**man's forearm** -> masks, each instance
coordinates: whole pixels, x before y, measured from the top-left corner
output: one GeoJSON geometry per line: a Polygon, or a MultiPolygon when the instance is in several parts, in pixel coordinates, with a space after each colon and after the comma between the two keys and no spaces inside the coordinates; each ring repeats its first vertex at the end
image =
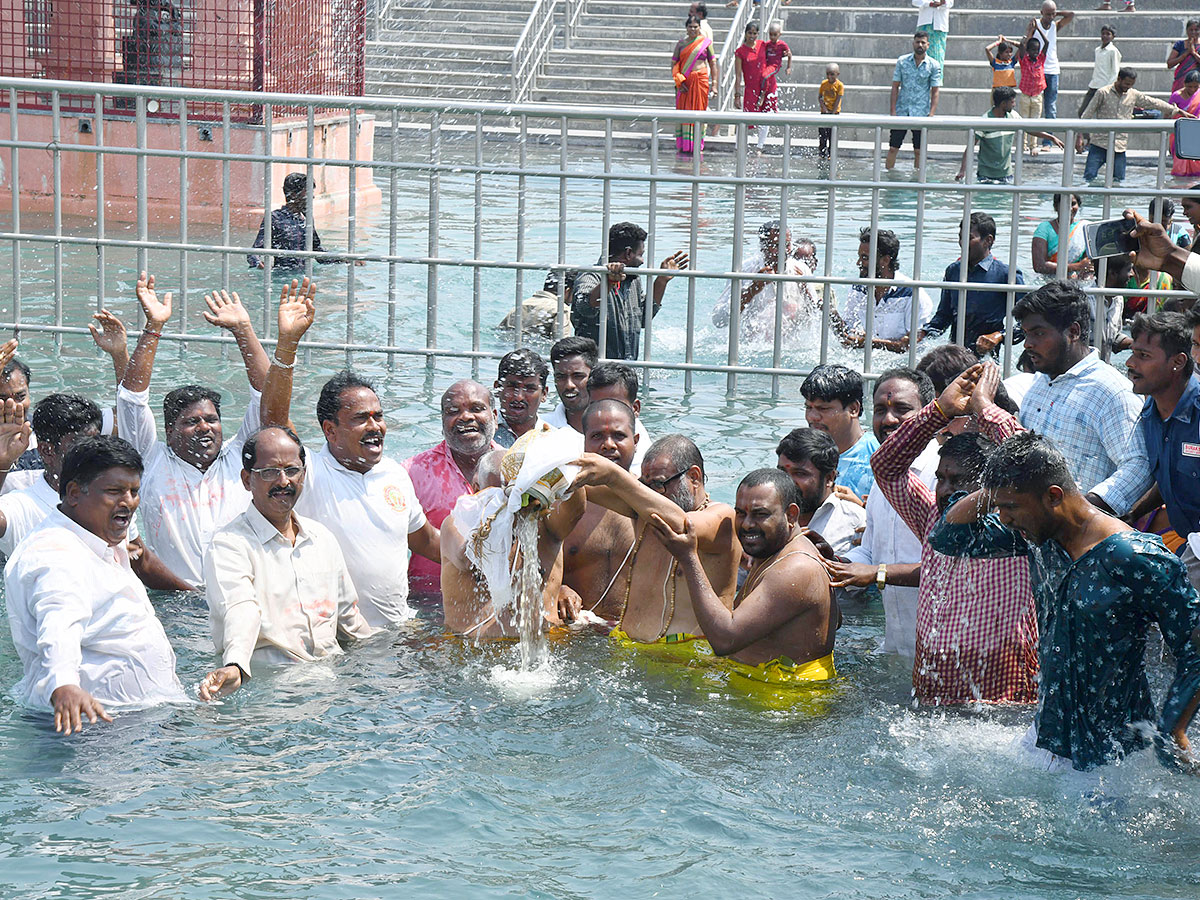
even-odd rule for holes
{"type": "Polygon", "coordinates": [[[679,565],[687,583],[695,616],[705,637],[720,656],[735,651],[741,646],[733,646],[736,641],[733,626],[733,613],[723,605],[712,588],[704,571],[697,552],[694,550],[680,561],[679,565]]]}
{"type": "Polygon", "coordinates": [[[250,385],[257,391],[261,392],[264,388],[270,362],[262,345],[252,327],[248,324],[243,328],[237,329],[234,334],[247,374],[250,385]]]}
{"type": "Polygon", "coordinates": [[[161,326],[156,326],[148,322],[146,327],[141,334],[132,356],[125,370],[121,383],[127,390],[138,393],[148,389],[158,346],[161,326]]]}
{"type": "Polygon", "coordinates": [[[294,362],[296,355],[297,344],[293,341],[281,338],[275,349],[275,361],[282,364],[270,364],[264,382],[261,400],[261,422],[264,427],[270,425],[288,425],[290,418],[290,407],[293,391],[294,362]]]}
{"type": "Polygon", "coordinates": [[[193,586],[184,581],[174,574],[157,555],[147,547],[143,551],[135,563],[131,561],[131,567],[141,582],[148,589],[185,592],[194,590],[193,586]]]}

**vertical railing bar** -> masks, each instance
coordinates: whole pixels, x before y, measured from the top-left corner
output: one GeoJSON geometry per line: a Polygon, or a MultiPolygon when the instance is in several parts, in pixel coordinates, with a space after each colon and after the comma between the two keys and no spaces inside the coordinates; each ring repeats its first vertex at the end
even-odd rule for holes
{"type": "MultiPolygon", "coordinates": [[[[1097,301],[1094,305],[1096,312],[1093,328],[1093,345],[1102,350],[1104,346],[1103,338],[1106,321],[1106,311],[1101,305],[1107,298],[1102,295],[1096,295],[1097,301]]],[[[1114,180],[1116,132],[1111,130],[1108,134],[1108,149],[1105,169],[1104,188],[1111,189],[1114,180]]],[[[1103,199],[1103,209],[1102,220],[1111,219],[1112,196],[1106,192],[1103,199]]],[[[1063,261],[1067,255],[1065,244],[1060,237],[1059,267],[1063,267],[1063,261]]],[[[1147,300],[1147,308],[1151,307],[1152,301],[1147,300]]],[[[1103,282],[1097,281],[1098,286],[1103,287],[1103,282]]],[[[1107,265],[1103,274],[1107,275],[1107,265]]]]}
{"type": "MultiPolygon", "coordinates": [[[[263,196],[264,248],[273,248],[273,235],[272,184],[274,151],[273,144],[273,110],[271,104],[263,104],[263,196]]],[[[268,333],[268,321],[271,313],[272,273],[275,260],[272,254],[267,254],[261,257],[264,266],[263,271],[262,320],[261,331],[264,336],[268,333]]]]}
{"type": "MultiPolygon", "coordinates": [[[[349,110],[349,136],[348,145],[350,166],[348,173],[347,251],[352,255],[357,251],[357,190],[358,170],[361,163],[358,157],[359,112],[357,106],[351,106],[349,110]]],[[[346,305],[346,322],[345,331],[347,344],[355,344],[354,316],[357,280],[356,273],[357,262],[352,261],[346,267],[347,290],[346,305]]],[[[352,353],[348,351],[346,356],[348,366],[352,361],[352,353]]],[[[306,221],[311,222],[313,217],[311,207],[306,221]]],[[[311,177],[308,187],[311,193],[311,177]]]]}
{"type": "MultiPolygon", "coordinates": [[[[103,242],[106,236],[105,183],[104,120],[103,110],[104,99],[102,94],[98,93],[94,97],[94,108],[93,131],[97,152],[95,156],[96,162],[96,235],[99,242],[103,242]]],[[[97,302],[96,307],[98,311],[105,307],[106,289],[106,246],[102,243],[98,243],[96,248],[97,272],[97,302]]]]}
{"type": "MultiPolygon", "coordinates": [[[[188,146],[188,109],[186,101],[179,101],[179,147],[181,154],[179,161],[179,176],[180,242],[185,245],[188,243],[188,195],[189,191],[188,146]]],[[[179,296],[180,300],[179,329],[181,333],[187,333],[189,307],[188,250],[180,249],[180,258],[179,296]]],[[[186,342],[179,342],[179,350],[181,354],[186,351],[187,346],[186,342]]]]}
{"type": "MultiPolygon", "coordinates": [[[[607,359],[607,328],[609,313],[609,304],[608,295],[610,288],[606,273],[601,273],[601,283],[599,295],[600,301],[598,323],[598,343],[600,359],[607,359]]],[[[611,207],[611,179],[605,177],[602,189],[602,230],[601,241],[603,249],[601,255],[601,265],[606,265],[609,259],[609,235],[611,207]]],[[[606,175],[611,174],[613,125],[611,116],[605,118],[605,136],[603,170],[606,175]]]]}
{"type": "MultiPolygon", "coordinates": [[[[526,167],[527,163],[528,120],[527,114],[521,114],[520,119],[519,146],[518,150],[519,170],[517,189],[517,214],[516,259],[518,263],[525,262],[525,248],[527,185],[526,167]]],[[[523,315],[524,285],[524,270],[518,267],[515,271],[514,287],[515,347],[522,347],[524,340],[523,315]]]]}
{"type": "MultiPolygon", "coordinates": [[[[649,205],[647,229],[648,233],[647,258],[651,265],[656,265],[659,261],[656,243],[657,223],[657,206],[659,138],[659,130],[657,116],[650,119],[650,175],[648,201],[649,205]]],[[[650,290],[650,301],[646,304],[644,314],[644,333],[643,360],[649,362],[652,358],[653,320],[652,286],[647,285],[650,290]]],[[[651,369],[647,366],[643,368],[640,387],[643,395],[648,396],[651,369]]]]}
{"type": "MultiPolygon", "coordinates": [[[[21,234],[20,196],[21,190],[19,161],[20,149],[15,145],[11,150],[10,165],[10,178],[12,217],[14,233],[21,234]]],[[[22,322],[22,300],[20,240],[13,240],[12,282],[14,321],[18,323],[22,322]]],[[[14,144],[19,140],[18,96],[16,89],[9,89],[9,98],[10,133],[14,144]]]]}
{"type": "MultiPolygon", "coordinates": [[[[439,251],[440,184],[441,142],[441,113],[436,111],[431,114],[430,133],[430,155],[428,237],[427,251],[430,258],[436,258],[439,251]]],[[[437,347],[438,312],[438,266],[431,262],[427,267],[427,288],[426,345],[429,350],[437,347]]],[[[429,369],[433,367],[435,357],[431,354],[427,357],[429,369]]]]}
{"type": "MultiPolygon", "coordinates": [[[[398,248],[398,222],[397,217],[398,169],[392,168],[388,172],[389,188],[389,232],[388,237],[389,257],[396,257],[398,248]]],[[[388,346],[395,346],[398,266],[394,259],[388,259],[388,297],[387,324],[388,346]]],[[[398,157],[398,139],[399,111],[393,107],[390,118],[389,161],[395,163],[398,157]]],[[[387,360],[389,368],[395,366],[395,353],[388,353],[387,360]]],[[[478,266],[473,271],[478,274],[478,266]]]]}
{"type": "MultiPolygon", "coordinates": [[[[475,161],[476,171],[474,179],[475,196],[473,230],[473,255],[476,260],[482,258],[483,174],[483,122],[481,113],[475,113],[475,161]]],[[[472,351],[479,352],[481,345],[482,269],[478,266],[473,266],[472,319],[472,351]]],[[[480,360],[475,356],[472,360],[472,377],[477,380],[479,376],[480,360]]]]}
{"type": "MultiPolygon", "coordinates": [[[[698,253],[698,230],[695,224],[699,222],[699,182],[701,153],[695,152],[695,141],[693,141],[690,218],[689,239],[689,266],[695,267],[698,253]]],[[[686,326],[685,362],[691,364],[694,360],[695,346],[694,342],[696,299],[696,279],[688,278],[686,326]]],[[[684,393],[691,393],[693,373],[689,367],[684,374],[684,393]]],[[[698,136],[693,132],[693,138],[698,136]]]]}
{"type": "Polygon", "coordinates": [[[137,232],[140,245],[137,252],[138,271],[148,271],[148,251],[144,244],[148,239],[148,225],[147,206],[148,184],[146,145],[147,137],[146,96],[137,96],[135,112],[136,124],[136,138],[138,154],[136,158],[137,204],[137,232]]]}
{"type": "MultiPolygon", "coordinates": [[[[306,203],[304,249],[309,252],[313,251],[315,229],[314,200],[314,167],[310,161],[306,166],[306,181],[305,185],[306,197],[306,203]]],[[[307,108],[306,123],[306,155],[309,160],[315,159],[315,108],[310,103],[307,108]]],[[[304,262],[304,274],[312,279],[314,264],[313,256],[306,256],[304,262]]],[[[353,119],[350,124],[352,134],[354,130],[353,119]]]]}
{"type": "MultiPolygon", "coordinates": [[[[836,125],[831,132],[830,143],[829,181],[826,213],[823,275],[827,278],[832,276],[832,261],[834,253],[834,213],[836,205],[836,185],[838,169],[838,155],[837,130],[836,125]]],[[[834,292],[832,286],[827,282],[822,285],[822,306],[819,362],[823,365],[827,363],[829,352],[829,336],[834,292]]]]}
{"type": "MultiPolygon", "coordinates": [[[[789,227],[787,214],[789,190],[786,182],[790,174],[791,125],[783,125],[783,131],[781,177],[784,182],[780,188],[779,220],[780,228],[777,245],[776,273],[786,274],[791,247],[788,238],[789,227]]],[[[774,330],[772,356],[772,367],[777,369],[781,366],[782,354],[783,308],[786,283],[781,281],[775,284],[776,291],[774,317],[774,330]]],[[[771,393],[773,400],[779,397],[781,384],[779,375],[771,375],[771,393]]]]}
{"type": "MultiPolygon", "coordinates": [[[[61,97],[59,91],[53,91],[51,95],[52,137],[53,152],[52,156],[53,214],[53,224],[56,241],[54,247],[54,313],[56,326],[63,326],[63,287],[62,202],[61,116],[61,97]]],[[[56,350],[61,350],[62,342],[62,332],[55,332],[54,343],[56,350]]]]}
{"type": "MultiPolygon", "coordinates": [[[[872,205],[870,223],[870,244],[868,250],[868,278],[875,278],[877,266],[877,248],[879,227],[880,191],[880,183],[882,159],[882,127],[876,126],[873,158],[872,195],[872,205]]],[[[875,285],[863,285],[866,294],[864,332],[864,352],[863,373],[870,372],[873,347],[875,298],[875,285]]]]}
{"type": "MultiPolygon", "coordinates": [[[[917,208],[915,228],[912,278],[916,281],[921,281],[924,243],[923,238],[926,203],[926,192],[921,188],[917,193],[917,208]]],[[[911,301],[908,357],[910,366],[915,366],[917,359],[917,338],[920,326],[920,294],[923,289],[914,288],[911,301]]],[[[922,142],[924,149],[918,169],[918,180],[920,184],[926,184],[928,157],[928,130],[922,134],[922,142]]],[[[965,195],[968,211],[970,199],[969,187],[973,165],[974,131],[969,129],[966,142],[968,158],[968,187],[965,195]]]]}
{"type": "MultiPolygon", "coordinates": [[[[1012,201],[1011,225],[1009,241],[1009,266],[1008,285],[1014,285],[1018,268],[1016,263],[1018,256],[1018,225],[1020,218],[1021,192],[1012,191],[1012,201]]],[[[1012,374],[1013,360],[1013,335],[1014,331],[1013,310],[1015,303],[1015,291],[1009,290],[1006,295],[1006,307],[1004,323],[1004,344],[1003,375],[1006,379],[1012,374]]],[[[1024,133],[1018,129],[1016,141],[1018,148],[1015,159],[1014,184],[1023,184],[1024,133]]]]}
{"type": "MultiPolygon", "coordinates": [[[[961,345],[965,345],[965,328],[968,282],[970,272],[969,247],[970,218],[973,199],[972,194],[973,188],[968,184],[964,189],[963,202],[963,213],[960,221],[959,242],[959,274],[957,296],[956,322],[951,340],[961,345]]],[[[974,130],[970,129],[968,135],[968,146],[973,152],[974,130]]],[[[968,348],[974,352],[975,348],[968,348]]]]}
{"type": "MultiPolygon", "coordinates": [[[[743,264],[743,242],[745,238],[745,193],[746,159],[748,139],[747,126],[740,122],[737,127],[737,143],[735,167],[735,177],[739,180],[734,189],[734,212],[731,272],[740,272],[743,264]]],[[[727,348],[727,364],[733,366],[738,364],[739,352],[742,282],[735,277],[730,283],[729,334],[727,348]]],[[[737,387],[737,374],[730,371],[727,375],[726,393],[733,394],[737,387]]]]}
{"type": "MultiPolygon", "coordinates": [[[[222,180],[222,244],[226,247],[230,246],[231,236],[231,186],[230,181],[231,169],[229,157],[231,150],[231,110],[229,101],[222,103],[222,150],[224,157],[221,162],[222,180]]],[[[230,284],[230,260],[228,252],[221,254],[222,288],[228,291],[230,284]]],[[[265,216],[263,220],[269,224],[269,219],[265,216]]]]}
{"type": "MultiPolygon", "coordinates": [[[[568,162],[568,117],[562,116],[559,123],[560,135],[560,173],[558,182],[557,261],[560,267],[566,266],[566,224],[568,212],[567,203],[567,181],[566,174],[568,162]]],[[[560,268],[558,273],[557,306],[554,335],[556,339],[561,338],[565,329],[566,313],[565,304],[566,282],[566,268],[560,268]]]]}

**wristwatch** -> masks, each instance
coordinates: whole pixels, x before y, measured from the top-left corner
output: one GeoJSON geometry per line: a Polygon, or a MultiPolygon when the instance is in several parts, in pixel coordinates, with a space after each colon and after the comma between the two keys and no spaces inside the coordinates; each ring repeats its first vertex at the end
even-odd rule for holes
{"type": "Polygon", "coordinates": [[[886,580],[887,568],[886,564],[880,564],[877,571],[875,582],[878,589],[882,591],[886,584],[886,580]]]}

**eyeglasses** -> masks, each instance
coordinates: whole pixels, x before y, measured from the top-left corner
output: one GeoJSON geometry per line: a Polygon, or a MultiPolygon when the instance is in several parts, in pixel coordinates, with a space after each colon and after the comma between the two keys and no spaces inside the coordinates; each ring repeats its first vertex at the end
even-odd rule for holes
{"type": "Polygon", "coordinates": [[[668,478],[659,480],[648,480],[642,479],[643,484],[656,492],[661,493],[665,491],[670,484],[678,479],[689,471],[690,466],[673,475],[668,478]]]}
{"type": "Polygon", "coordinates": [[[265,482],[271,482],[279,480],[284,475],[290,479],[295,479],[304,473],[304,468],[301,466],[291,466],[287,467],[270,467],[254,468],[249,471],[256,475],[265,482]]]}

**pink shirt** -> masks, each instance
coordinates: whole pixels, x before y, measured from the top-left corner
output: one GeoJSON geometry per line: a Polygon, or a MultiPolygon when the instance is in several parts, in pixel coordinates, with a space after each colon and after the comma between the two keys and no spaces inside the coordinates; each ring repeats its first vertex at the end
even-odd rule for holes
{"type": "MultiPolygon", "coordinates": [[[[459,497],[474,492],[455,461],[444,439],[441,443],[402,462],[402,466],[407,470],[416,494],[428,520],[439,529],[459,497]]],[[[414,553],[409,564],[410,590],[423,592],[440,592],[440,566],[414,553]]],[[[490,449],[504,449],[493,441],[490,449]]]]}

